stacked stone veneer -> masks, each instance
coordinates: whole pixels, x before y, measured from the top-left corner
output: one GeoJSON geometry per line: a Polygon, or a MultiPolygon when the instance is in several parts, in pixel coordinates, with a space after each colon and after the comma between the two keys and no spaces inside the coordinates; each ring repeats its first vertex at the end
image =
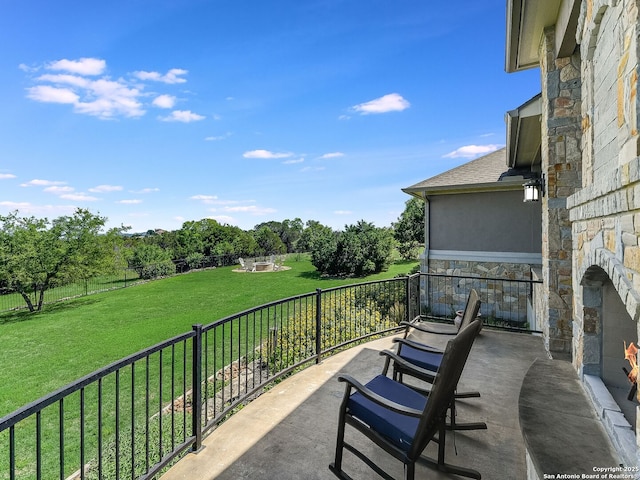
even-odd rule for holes
{"type": "Polygon", "coordinates": [[[529,300],[529,290],[516,283],[493,281],[493,279],[516,280],[531,280],[531,266],[527,264],[521,264],[494,262],[483,262],[460,260],[430,260],[423,264],[422,270],[434,274],[465,277],[454,281],[440,281],[434,278],[429,285],[423,284],[422,298],[432,314],[439,316],[455,316],[455,311],[464,308],[470,289],[475,288],[478,292],[483,302],[481,310],[483,316],[488,320],[496,319],[522,325],[533,320],[527,316],[529,300]]]}
{"type": "Polygon", "coordinates": [[[638,86],[638,2],[634,0],[589,0],[582,2],[576,38],[580,48],[582,159],[582,188],[568,198],[567,206],[572,224],[573,330],[572,350],[574,366],[581,373],[598,375],[602,364],[602,337],[603,321],[606,316],[602,302],[602,284],[610,281],[622,300],[631,319],[637,323],[640,316],[640,248],[638,241],[640,234],[640,166],[638,140],[637,90],[638,86]]]}
{"type": "Polygon", "coordinates": [[[581,61],[579,53],[565,58],[556,58],[555,53],[555,31],[552,27],[545,30],[540,47],[542,95],[541,150],[542,158],[541,171],[546,181],[546,192],[542,199],[542,290],[539,300],[541,311],[536,313],[547,349],[552,352],[570,353],[572,348],[572,301],[573,297],[572,276],[572,245],[571,224],[567,208],[567,198],[574,193],[581,183],[581,92],[582,84],[580,67],[581,61]]]}
{"type": "Polygon", "coordinates": [[[637,88],[638,84],[638,7],[636,1],[593,0],[583,3],[578,26],[577,40],[581,44],[582,110],[582,188],[570,197],[567,205],[572,223],[574,303],[573,351],[574,363],[578,371],[591,370],[601,362],[601,352],[598,344],[602,327],[602,315],[597,306],[598,296],[592,291],[599,286],[590,279],[595,268],[605,272],[623,301],[631,318],[637,322],[640,315],[640,248],[638,241],[640,234],[640,164],[638,148],[637,88]]]}

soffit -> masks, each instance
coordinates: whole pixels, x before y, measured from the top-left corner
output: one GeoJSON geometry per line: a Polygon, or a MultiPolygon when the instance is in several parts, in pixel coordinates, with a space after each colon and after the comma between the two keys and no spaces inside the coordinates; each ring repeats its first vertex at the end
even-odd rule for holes
{"type": "Polygon", "coordinates": [[[539,47],[544,28],[556,24],[562,0],[507,0],[506,61],[506,72],[512,72],[539,66],[539,47]]]}
{"type": "Polygon", "coordinates": [[[531,168],[541,163],[541,95],[540,93],[514,110],[508,111],[506,115],[507,139],[507,165],[512,168],[531,168]]]}

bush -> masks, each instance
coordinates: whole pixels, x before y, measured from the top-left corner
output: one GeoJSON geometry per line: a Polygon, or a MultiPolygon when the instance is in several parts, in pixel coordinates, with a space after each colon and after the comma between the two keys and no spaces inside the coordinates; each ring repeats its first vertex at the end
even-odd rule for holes
{"type": "Polygon", "coordinates": [[[311,245],[312,251],[312,262],[319,272],[331,275],[356,276],[364,276],[386,270],[390,264],[393,245],[393,238],[391,233],[388,229],[376,228],[373,224],[362,221],[355,225],[347,226],[344,232],[324,232],[314,238],[311,245]]]}
{"type": "Polygon", "coordinates": [[[203,266],[205,260],[205,256],[201,253],[193,253],[189,255],[188,255],[186,259],[185,259],[189,269],[193,269],[200,268],[203,266]]]}
{"type": "Polygon", "coordinates": [[[135,247],[130,263],[130,267],[134,269],[142,279],[150,279],[175,274],[176,269],[169,252],[156,245],[140,244],[135,247]]]}

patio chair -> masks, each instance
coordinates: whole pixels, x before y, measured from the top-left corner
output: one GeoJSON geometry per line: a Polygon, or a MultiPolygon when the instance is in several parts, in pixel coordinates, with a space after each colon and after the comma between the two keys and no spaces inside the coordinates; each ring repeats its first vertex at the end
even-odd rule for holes
{"type": "Polygon", "coordinates": [[[339,375],[338,380],[347,383],[339,414],[339,421],[334,462],[328,467],[336,476],[346,480],[351,478],[342,469],[344,448],[350,451],[383,478],[391,480],[391,476],[354,446],[345,441],[345,426],[350,425],[388,453],[404,464],[404,480],[415,479],[415,462],[425,462],[445,472],[476,479],[481,479],[480,473],[471,469],[445,464],[446,414],[454,395],[455,390],[472,346],[480,328],[480,321],[474,321],[447,343],[440,369],[436,372],[429,372],[434,380],[429,396],[424,396],[412,389],[383,375],[379,375],[364,385],[347,375],[339,375]],[[438,457],[436,461],[421,455],[432,440],[438,444],[438,457]]]}
{"type": "MultiPolygon", "coordinates": [[[[393,360],[393,379],[402,383],[404,382],[403,376],[408,375],[431,384],[431,375],[422,375],[420,370],[415,369],[416,366],[423,370],[432,371],[438,371],[443,360],[444,351],[406,338],[408,332],[405,332],[405,338],[397,338],[393,341],[399,344],[395,354],[388,355],[382,374],[387,375],[391,360],[393,360]]],[[[485,422],[475,422],[457,423],[456,418],[456,410],[455,399],[470,398],[478,398],[482,395],[478,391],[463,392],[456,392],[450,407],[451,413],[451,422],[448,427],[453,430],[473,430],[488,429],[485,422]]],[[[472,289],[468,297],[460,327],[461,331],[476,319],[481,304],[476,290],[472,289]]],[[[422,389],[412,386],[416,390],[425,395],[429,394],[429,389],[422,389]]]]}
{"type": "Polygon", "coordinates": [[[250,259],[245,260],[246,270],[246,271],[251,272],[255,272],[256,270],[255,263],[256,259],[254,258],[250,259]]]}
{"type": "Polygon", "coordinates": [[[241,269],[248,272],[249,271],[255,271],[254,261],[255,260],[251,259],[246,260],[241,257],[237,259],[241,266],[241,269]]]}
{"type": "MultiPolygon", "coordinates": [[[[426,324],[422,322],[419,316],[410,321],[403,321],[399,323],[407,328],[405,328],[404,339],[408,336],[409,332],[413,329],[426,333],[442,335],[456,335],[461,328],[462,330],[465,319],[464,314],[459,326],[452,324],[426,324]]],[[[468,307],[473,300],[478,300],[479,298],[476,289],[471,289],[463,312],[467,312],[468,307]]],[[[473,321],[476,317],[468,319],[467,317],[467,322],[473,321]]],[[[478,312],[475,316],[479,316],[478,312]]]]}

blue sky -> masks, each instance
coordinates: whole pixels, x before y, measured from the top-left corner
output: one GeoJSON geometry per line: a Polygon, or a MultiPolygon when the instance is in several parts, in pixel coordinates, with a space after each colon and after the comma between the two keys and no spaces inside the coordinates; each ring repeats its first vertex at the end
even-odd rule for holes
{"type": "Polygon", "coordinates": [[[534,70],[507,75],[504,70],[505,1],[345,0],[113,0],[109,2],[5,0],[0,5],[0,171],[0,216],[17,209],[21,215],[54,218],[82,207],[109,218],[109,226],[127,225],[135,232],[156,228],[179,229],[184,221],[211,218],[246,229],[264,221],[289,219],[316,220],[339,230],[362,219],[383,228],[396,221],[409,197],[400,190],[505,145],[504,114],[540,92],[539,72],[534,70]]]}

